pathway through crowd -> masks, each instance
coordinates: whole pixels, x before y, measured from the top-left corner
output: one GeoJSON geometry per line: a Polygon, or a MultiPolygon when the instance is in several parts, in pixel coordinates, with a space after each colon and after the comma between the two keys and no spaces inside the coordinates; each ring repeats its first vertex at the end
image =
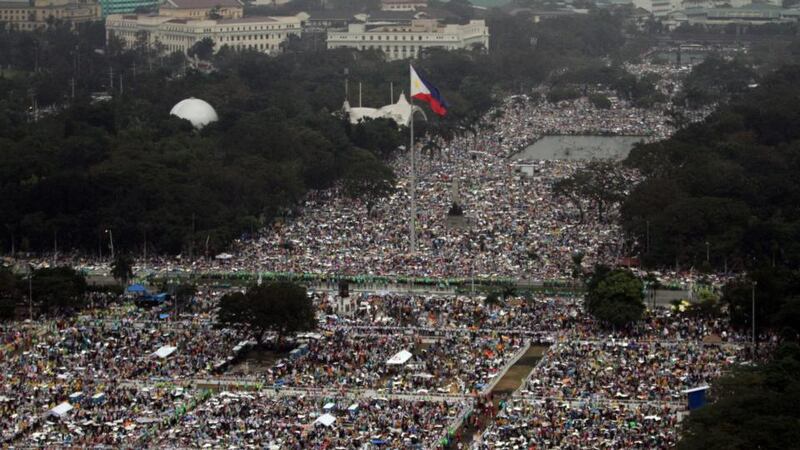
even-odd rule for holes
{"type": "Polygon", "coordinates": [[[482,434],[493,418],[501,410],[500,403],[511,396],[522,384],[536,365],[541,359],[548,346],[531,345],[521,358],[508,369],[493,389],[477,402],[472,413],[462,424],[456,432],[456,436],[448,447],[450,449],[469,448],[474,439],[482,434]]]}

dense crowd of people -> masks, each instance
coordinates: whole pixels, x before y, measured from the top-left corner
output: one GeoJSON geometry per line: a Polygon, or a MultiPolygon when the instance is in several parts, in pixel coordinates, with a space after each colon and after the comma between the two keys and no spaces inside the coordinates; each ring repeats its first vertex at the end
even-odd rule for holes
{"type": "Polygon", "coordinates": [[[212,309],[223,290],[201,288],[195,315],[158,319],[164,313],[157,309],[139,309],[130,304],[113,305],[102,312],[46,322],[25,331],[19,349],[4,354],[0,384],[3,439],[27,445],[117,446],[120,442],[159,440],[158,446],[182,446],[191,441],[214,446],[277,445],[281,448],[329,448],[333,444],[369,444],[373,439],[430,449],[454,415],[452,405],[426,402],[398,403],[390,416],[381,403],[366,398],[355,402],[362,413],[355,417],[339,404],[334,428],[313,421],[321,412],[320,401],[280,398],[285,389],[303,389],[340,396],[371,392],[382,395],[444,396],[467,399],[485,395],[490,384],[501,376],[513,356],[528,342],[541,341],[544,334],[553,343],[517,393],[531,403],[522,415],[507,406],[483,439],[481,449],[536,443],[543,445],[559,442],[566,448],[579,448],[589,442],[601,442],[612,448],[666,446],[674,439],[673,416],[650,411],[681,401],[681,390],[710,382],[743,358],[737,343],[743,338],[729,331],[726,320],[658,309],[630,328],[605,329],[586,314],[580,298],[539,295],[488,300],[482,297],[396,294],[358,296],[352,314],[335,315],[336,300],[327,295],[315,295],[320,330],[295,342],[299,351],[277,359],[270,367],[254,374],[259,390],[245,396],[228,394],[197,402],[197,408],[184,408],[198,393],[160,386],[161,381],[190,383],[215,377],[214,366],[234,354],[233,347],[248,338],[232,330],[214,327],[212,309]],[[639,410],[623,406],[607,409],[608,402],[643,402],[639,410]],[[569,426],[540,427],[530,433],[523,424],[542,422],[569,426]],[[52,413],[64,401],[74,408],[60,416],[52,413]],[[153,353],[166,345],[177,349],[161,358],[153,353]],[[178,423],[153,432],[170,419],[178,423]],[[261,426],[265,421],[282,425],[277,428],[261,426]],[[638,425],[621,428],[619,424],[633,421],[638,425]],[[409,355],[392,363],[405,350],[409,355]],[[436,330],[429,334],[416,332],[423,329],[436,330]],[[431,419],[420,424],[419,416],[431,419]],[[289,408],[300,408],[287,416],[289,408]]]}
{"type": "Polygon", "coordinates": [[[178,424],[163,434],[156,445],[163,448],[209,447],[216,448],[268,448],[292,449],[373,448],[381,446],[392,448],[425,449],[435,448],[447,433],[448,427],[466,406],[465,402],[422,401],[358,398],[353,399],[298,396],[271,396],[264,392],[222,392],[182,418],[178,424]]]}
{"type": "Polygon", "coordinates": [[[291,356],[280,360],[266,375],[266,384],[293,387],[367,388],[390,392],[429,392],[463,394],[480,391],[500,372],[515,349],[522,347],[522,338],[480,333],[456,334],[434,338],[423,338],[417,335],[391,334],[361,334],[348,329],[337,329],[328,336],[305,344],[303,355],[295,358],[291,356]],[[397,355],[404,351],[410,354],[405,360],[391,361],[397,355]]]}
{"type": "Polygon", "coordinates": [[[114,380],[107,380],[98,382],[89,382],[63,397],[72,409],[63,413],[57,413],[52,410],[39,419],[32,431],[19,441],[20,447],[99,447],[112,448],[122,446],[131,446],[138,442],[145,442],[152,438],[153,427],[175,416],[178,411],[185,406],[194,393],[185,392],[181,389],[152,386],[121,385],[114,380]]]}
{"type": "Polygon", "coordinates": [[[0,408],[9,413],[2,416],[2,436],[8,438],[28,427],[51,408],[86,385],[105,380],[151,380],[158,379],[177,380],[212,372],[215,366],[230,357],[235,346],[243,339],[231,329],[216,329],[211,322],[189,321],[143,320],[154,313],[128,305],[124,307],[112,307],[96,317],[86,315],[42,323],[39,329],[34,329],[35,335],[26,340],[26,345],[5,353],[0,363],[0,408]]]}
{"type": "Polygon", "coordinates": [[[451,331],[501,331],[519,334],[553,335],[557,331],[571,328],[580,313],[580,303],[577,298],[544,296],[535,296],[529,299],[514,296],[503,299],[498,296],[494,301],[479,297],[468,296],[416,295],[389,293],[383,295],[372,294],[360,296],[352,312],[337,317],[336,298],[332,295],[323,295],[318,308],[328,316],[326,321],[330,324],[365,329],[376,329],[387,328],[429,330],[436,333],[451,331]]]}
{"type": "Polygon", "coordinates": [[[740,347],[732,345],[706,344],[691,342],[670,342],[612,341],[595,342],[575,341],[561,342],[551,347],[545,356],[545,360],[532,371],[526,383],[526,394],[543,397],[571,399],[582,398],[628,399],[643,401],[680,401],[683,390],[703,385],[720,376],[725,369],[740,361],[740,347]]]}
{"type": "Polygon", "coordinates": [[[667,405],[658,405],[617,402],[594,403],[590,402],[566,402],[549,399],[535,400],[515,398],[504,404],[504,408],[481,437],[471,445],[474,450],[553,448],[576,450],[595,448],[627,450],[632,449],[643,450],[672,448],[676,443],[678,420],[675,408],[667,405]]]}

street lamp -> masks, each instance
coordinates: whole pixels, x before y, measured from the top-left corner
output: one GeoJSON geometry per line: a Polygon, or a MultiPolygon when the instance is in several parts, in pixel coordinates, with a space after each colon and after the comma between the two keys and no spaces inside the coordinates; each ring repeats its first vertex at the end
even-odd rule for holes
{"type": "Polygon", "coordinates": [[[757,281],[752,281],[752,297],[751,295],[752,302],[752,342],[753,358],[755,358],[756,338],[756,320],[755,297],[755,293],[757,281]]]}
{"type": "Polygon", "coordinates": [[[109,229],[105,229],[105,233],[109,234],[110,242],[111,260],[112,258],[112,262],[115,258],[114,251],[113,232],[109,229]]]}
{"type": "Polygon", "coordinates": [[[32,278],[34,270],[33,264],[29,263],[28,264],[28,270],[29,292],[29,317],[31,321],[33,320],[32,305],[32,278]]]}
{"type": "Polygon", "coordinates": [[[710,245],[708,241],[705,242],[706,250],[706,262],[709,263],[710,263],[710,245]]]}

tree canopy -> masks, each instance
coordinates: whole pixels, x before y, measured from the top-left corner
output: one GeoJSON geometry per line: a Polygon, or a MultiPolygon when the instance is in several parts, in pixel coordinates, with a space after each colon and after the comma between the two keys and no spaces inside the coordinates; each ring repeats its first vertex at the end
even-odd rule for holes
{"type": "Polygon", "coordinates": [[[756,326],[759,335],[766,330],[770,330],[786,339],[796,340],[800,332],[800,283],[800,275],[796,272],[785,268],[762,267],[751,270],[748,274],[732,280],[723,287],[722,294],[722,301],[727,305],[727,309],[732,326],[750,332],[752,325],[752,310],[755,302],[756,326]]]}
{"type": "Polygon", "coordinates": [[[250,286],[245,293],[238,292],[226,295],[221,298],[218,314],[218,320],[221,325],[241,328],[252,334],[259,344],[263,343],[265,335],[269,332],[275,332],[279,338],[298,332],[314,330],[316,326],[315,312],[312,301],[304,287],[290,282],[272,282],[259,285],[250,286]]]}
{"type": "Polygon", "coordinates": [[[40,268],[34,270],[30,281],[32,285],[31,289],[34,304],[38,305],[43,312],[73,312],[85,306],[87,286],[85,278],[82,274],[69,267],[40,268]]]}
{"type": "Polygon", "coordinates": [[[133,278],[133,258],[129,255],[125,253],[119,253],[116,257],[112,264],[111,270],[111,274],[114,279],[120,282],[123,287],[126,287],[128,281],[133,278]]]}
{"type": "Polygon", "coordinates": [[[680,450],[796,448],[800,438],[800,429],[797,425],[800,401],[800,347],[794,342],[778,349],[770,361],[760,366],[736,368],[733,372],[714,382],[711,392],[714,402],[693,411],[682,424],[682,437],[677,446],[680,450]]]}
{"type": "Polygon", "coordinates": [[[645,263],[664,266],[682,265],[700,267],[709,252],[710,268],[744,269],[768,265],[800,268],[800,181],[796,174],[800,169],[800,107],[795,100],[800,94],[800,66],[788,66],[765,78],[760,85],[722,107],[705,121],[682,129],[668,140],[634,148],[626,162],[641,171],[646,178],[633,189],[621,208],[623,228],[637,241],[645,263]],[[644,250],[649,230],[649,254],[644,250]]]}
{"type": "Polygon", "coordinates": [[[587,281],[587,293],[585,299],[586,310],[601,322],[619,327],[639,320],[645,310],[642,281],[627,269],[611,269],[605,266],[597,266],[587,281]]]}

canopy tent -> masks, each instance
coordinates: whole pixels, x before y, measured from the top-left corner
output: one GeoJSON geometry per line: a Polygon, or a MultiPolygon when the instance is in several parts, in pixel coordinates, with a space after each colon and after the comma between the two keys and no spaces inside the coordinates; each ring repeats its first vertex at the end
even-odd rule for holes
{"type": "Polygon", "coordinates": [[[71,410],[74,408],[70,403],[65,401],[61,403],[52,409],[50,410],[49,414],[58,417],[62,417],[71,410]]]}
{"type": "Polygon", "coordinates": [[[217,255],[216,254],[215,259],[222,260],[229,260],[233,258],[233,255],[232,255],[228,253],[221,253],[217,255]]]}
{"type": "Polygon", "coordinates": [[[162,346],[151,355],[164,359],[173,353],[177,350],[177,347],[171,346],[162,346]]]}
{"type": "Polygon", "coordinates": [[[406,350],[402,350],[390,358],[386,363],[388,365],[402,365],[406,363],[413,355],[406,350]]]}
{"type": "Polygon", "coordinates": [[[327,427],[330,427],[336,420],[336,418],[332,415],[327,413],[322,415],[316,419],[315,423],[319,423],[327,427]]]}
{"type": "Polygon", "coordinates": [[[143,285],[139,284],[134,284],[129,286],[126,290],[126,293],[146,293],[148,292],[146,288],[143,285]]]}
{"type": "Polygon", "coordinates": [[[687,395],[688,409],[693,410],[698,408],[706,404],[706,394],[709,388],[708,384],[701,386],[684,390],[681,392],[687,395]]]}

